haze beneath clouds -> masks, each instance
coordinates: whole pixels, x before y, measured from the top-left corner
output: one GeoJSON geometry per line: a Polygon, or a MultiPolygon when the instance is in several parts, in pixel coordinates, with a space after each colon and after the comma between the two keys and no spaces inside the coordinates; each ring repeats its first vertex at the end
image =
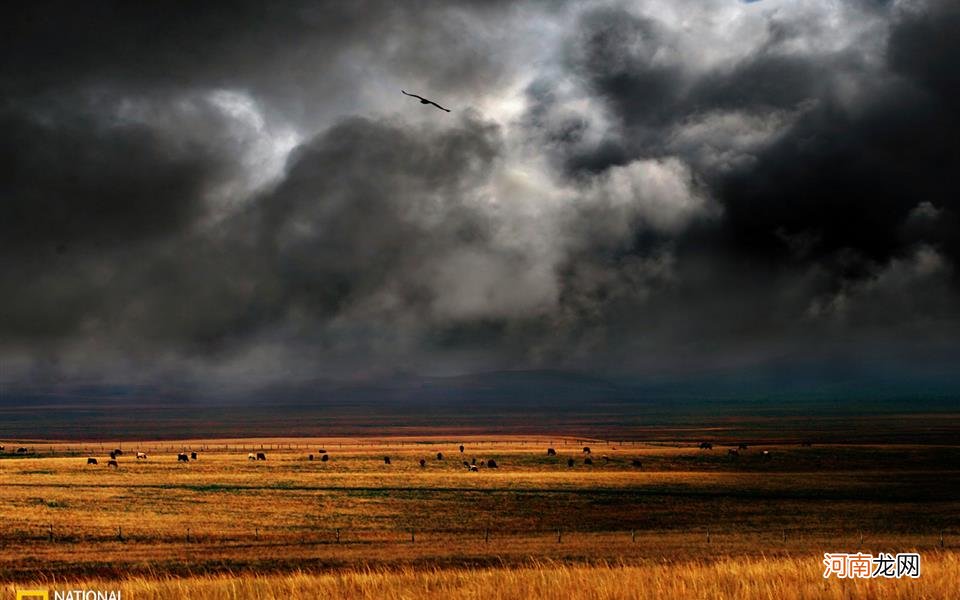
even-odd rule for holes
{"type": "Polygon", "coordinates": [[[960,4],[949,0],[552,2],[530,0],[515,2],[249,2],[227,7],[135,2],[36,2],[6,11],[0,46],[0,379],[136,382],[179,380],[245,385],[323,377],[350,379],[404,372],[452,374],[501,369],[556,369],[637,376],[751,368],[775,364],[856,365],[907,372],[944,372],[960,358],[960,235],[958,62],[960,58],[960,4]],[[401,87],[454,109],[449,115],[400,94],[401,87]]]}

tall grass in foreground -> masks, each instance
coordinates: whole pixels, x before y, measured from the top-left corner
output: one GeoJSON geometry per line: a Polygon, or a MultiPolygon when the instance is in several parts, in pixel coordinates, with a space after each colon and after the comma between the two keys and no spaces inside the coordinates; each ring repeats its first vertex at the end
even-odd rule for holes
{"type": "Polygon", "coordinates": [[[348,598],[367,599],[437,599],[461,598],[506,599],[547,598],[582,600],[632,598],[718,599],[731,600],[867,599],[878,598],[911,599],[937,599],[955,597],[960,587],[960,553],[945,552],[924,554],[921,579],[823,580],[820,557],[722,559],[718,561],[629,566],[609,564],[587,566],[544,563],[516,569],[500,568],[418,570],[362,570],[328,574],[297,573],[274,575],[249,574],[179,578],[134,578],[117,582],[95,580],[58,585],[36,585],[53,589],[121,589],[123,597],[130,600],[203,599],[211,600],[348,598]]]}

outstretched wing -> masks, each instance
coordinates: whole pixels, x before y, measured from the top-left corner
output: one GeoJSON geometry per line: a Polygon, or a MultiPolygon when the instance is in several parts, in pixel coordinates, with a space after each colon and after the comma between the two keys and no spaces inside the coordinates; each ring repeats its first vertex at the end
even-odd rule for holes
{"type": "Polygon", "coordinates": [[[447,112],[451,112],[450,110],[445,108],[434,102],[429,100],[426,101],[430,104],[431,104],[440,109],[447,112]]]}
{"type": "Polygon", "coordinates": [[[422,97],[418,95],[405,92],[404,90],[401,90],[402,93],[408,96],[414,97],[419,99],[422,100],[427,100],[422,97]]]}

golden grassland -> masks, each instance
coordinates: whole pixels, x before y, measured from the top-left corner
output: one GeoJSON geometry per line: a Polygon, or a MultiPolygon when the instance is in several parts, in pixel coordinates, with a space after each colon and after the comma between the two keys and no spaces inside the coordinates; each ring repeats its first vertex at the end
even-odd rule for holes
{"type": "Polygon", "coordinates": [[[941,597],[943,581],[960,579],[956,554],[960,535],[960,448],[953,446],[895,445],[752,445],[737,457],[728,453],[728,442],[703,451],[691,443],[647,443],[551,437],[431,437],[205,440],[98,444],[5,441],[0,466],[0,582],[67,582],[116,581],[135,598],[251,598],[340,596],[357,597],[650,597],[809,598],[818,597],[941,597]],[[921,552],[925,560],[923,581],[824,582],[820,574],[822,552],[921,552]],[[462,464],[476,458],[478,464],[495,458],[500,468],[469,472],[462,464]],[[106,466],[107,453],[118,446],[124,450],[117,469],[106,466]],[[185,464],[175,460],[179,451],[197,451],[198,459],[185,464]],[[265,452],[267,461],[247,461],[248,452],[265,452]],[[590,446],[593,465],[585,464],[584,444],[590,446]],[[86,465],[87,456],[97,457],[99,465],[86,465]],[[136,460],[136,451],[147,452],[147,460],[136,460]],[[331,459],[321,463],[321,447],[331,459]],[[10,452],[21,445],[28,453],[10,452]]]}
{"type": "MultiPolygon", "coordinates": [[[[35,588],[117,590],[126,598],[141,600],[161,600],[191,598],[218,600],[253,598],[264,600],[331,598],[373,599],[515,599],[536,598],[581,600],[666,598],[734,600],[891,599],[943,599],[956,597],[960,560],[960,553],[940,552],[925,555],[920,579],[823,579],[818,557],[757,557],[676,563],[571,565],[547,561],[520,568],[366,569],[324,574],[309,573],[221,575],[175,578],[160,576],[131,578],[118,581],[90,580],[61,584],[32,583],[35,588]]],[[[7,591],[12,595],[16,587],[8,584],[7,591]]]]}

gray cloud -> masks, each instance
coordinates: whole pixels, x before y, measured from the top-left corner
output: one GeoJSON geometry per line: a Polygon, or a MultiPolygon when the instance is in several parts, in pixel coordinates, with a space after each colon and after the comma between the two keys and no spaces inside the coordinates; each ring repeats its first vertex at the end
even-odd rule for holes
{"type": "Polygon", "coordinates": [[[545,367],[636,373],[745,366],[792,360],[900,360],[904,348],[931,348],[924,360],[947,363],[956,356],[958,227],[955,76],[958,12],[951,2],[742,3],[715,1],[573,4],[544,3],[244,3],[229,11],[138,5],[31,4],[10,14],[1,60],[0,277],[0,348],[8,377],[29,377],[39,364],[72,376],[155,377],[171,372],[202,380],[347,377],[403,370],[433,372],[545,367]],[[400,96],[399,87],[421,92],[455,108],[449,116],[400,96]]]}

